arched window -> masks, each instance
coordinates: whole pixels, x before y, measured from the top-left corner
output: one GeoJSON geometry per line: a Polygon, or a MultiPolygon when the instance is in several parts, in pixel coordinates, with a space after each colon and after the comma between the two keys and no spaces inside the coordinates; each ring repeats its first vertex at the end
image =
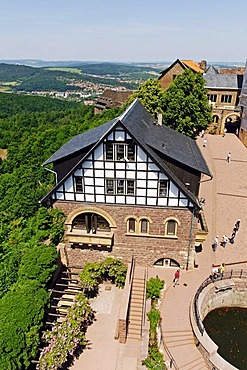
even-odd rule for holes
{"type": "Polygon", "coordinates": [[[166,219],[164,223],[165,223],[165,236],[168,237],[176,237],[177,239],[177,232],[179,223],[180,224],[179,220],[178,220],[175,218],[169,217],[171,218],[166,219]]]}
{"type": "Polygon", "coordinates": [[[140,233],[144,234],[148,234],[149,232],[149,221],[146,219],[142,219],[140,222],[140,233]]]}
{"type": "Polygon", "coordinates": [[[134,218],[129,218],[128,221],[128,232],[131,233],[136,233],[136,219],[134,218]]]}
{"type": "Polygon", "coordinates": [[[213,115],[213,123],[218,123],[219,121],[219,116],[217,115],[213,115]]]}

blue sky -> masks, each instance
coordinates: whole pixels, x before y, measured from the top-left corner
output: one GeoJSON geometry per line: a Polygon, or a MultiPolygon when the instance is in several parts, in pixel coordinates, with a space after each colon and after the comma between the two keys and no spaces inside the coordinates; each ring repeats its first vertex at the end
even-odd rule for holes
{"type": "Polygon", "coordinates": [[[245,61],[247,57],[247,44],[246,40],[247,30],[247,0],[209,0],[205,1],[195,0],[105,0],[0,0],[0,59],[23,59],[66,60],[107,61],[173,61],[178,58],[197,61],[204,59],[211,61],[245,61]]]}

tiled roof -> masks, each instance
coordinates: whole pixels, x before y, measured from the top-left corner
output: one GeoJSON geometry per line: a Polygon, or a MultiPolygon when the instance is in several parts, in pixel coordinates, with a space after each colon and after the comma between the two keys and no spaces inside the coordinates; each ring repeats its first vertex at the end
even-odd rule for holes
{"type": "Polygon", "coordinates": [[[202,72],[204,72],[194,61],[190,60],[181,60],[182,63],[186,65],[185,66],[195,71],[196,72],[204,73],[202,72]]]}
{"type": "Polygon", "coordinates": [[[235,89],[241,89],[243,81],[243,75],[229,74],[222,74],[217,71],[215,67],[211,66],[210,66],[204,74],[204,79],[206,83],[205,86],[207,88],[214,88],[235,89]]]}
{"type": "Polygon", "coordinates": [[[169,70],[173,68],[176,64],[180,64],[180,65],[184,70],[188,68],[189,68],[195,72],[205,73],[203,72],[205,71],[201,69],[196,63],[191,60],[183,60],[177,59],[176,61],[171,64],[171,65],[161,72],[161,73],[158,79],[160,79],[165,75],[166,75],[169,70]]]}

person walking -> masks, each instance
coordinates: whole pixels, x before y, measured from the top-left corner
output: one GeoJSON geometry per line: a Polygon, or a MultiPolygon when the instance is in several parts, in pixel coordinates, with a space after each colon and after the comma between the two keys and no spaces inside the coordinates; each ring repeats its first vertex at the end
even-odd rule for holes
{"type": "Polygon", "coordinates": [[[240,225],[240,221],[242,220],[238,219],[234,226],[234,230],[236,234],[237,233],[239,229],[240,225]]]}
{"type": "Polygon", "coordinates": [[[228,238],[226,235],[223,235],[221,243],[221,245],[225,248],[227,244],[228,238]]]}
{"type": "Polygon", "coordinates": [[[174,275],[173,283],[173,287],[176,287],[174,286],[179,285],[180,273],[180,269],[177,269],[174,275]]]}
{"type": "Polygon", "coordinates": [[[226,159],[229,164],[231,161],[231,152],[228,152],[227,157],[226,159]]]}
{"type": "Polygon", "coordinates": [[[201,138],[204,138],[205,131],[203,129],[201,132],[201,138]]]}
{"type": "Polygon", "coordinates": [[[216,252],[218,244],[218,240],[219,236],[216,236],[213,241],[212,245],[212,249],[215,253],[216,252]]]}
{"type": "Polygon", "coordinates": [[[207,139],[205,138],[203,142],[203,147],[206,147],[207,145],[207,139]]]}

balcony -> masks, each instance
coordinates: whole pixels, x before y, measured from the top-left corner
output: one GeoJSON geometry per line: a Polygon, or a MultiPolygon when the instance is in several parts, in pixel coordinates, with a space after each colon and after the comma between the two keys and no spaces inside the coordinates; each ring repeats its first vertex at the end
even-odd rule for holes
{"type": "Polygon", "coordinates": [[[111,248],[112,244],[113,244],[114,232],[111,231],[97,230],[97,233],[93,234],[94,233],[87,233],[86,230],[76,229],[72,229],[72,231],[67,232],[66,235],[67,241],[71,244],[83,245],[96,246],[100,246],[104,247],[111,248]]]}

